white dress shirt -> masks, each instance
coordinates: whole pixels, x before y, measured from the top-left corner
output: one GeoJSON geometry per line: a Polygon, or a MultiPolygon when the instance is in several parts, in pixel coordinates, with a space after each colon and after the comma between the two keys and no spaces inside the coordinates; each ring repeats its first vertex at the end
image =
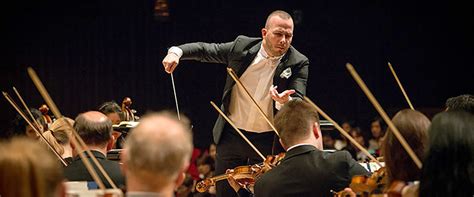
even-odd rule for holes
{"type": "MultiPolygon", "coordinates": [[[[269,94],[269,90],[273,83],[273,79],[274,73],[282,57],[283,56],[269,58],[262,45],[255,58],[240,78],[241,82],[265,113],[271,122],[273,122],[273,100],[269,94]]],[[[229,117],[235,124],[239,128],[247,131],[261,133],[261,132],[272,131],[271,127],[260,113],[257,107],[242,88],[236,84],[232,89],[229,110],[230,114],[229,117]]]]}
{"type": "MultiPolygon", "coordinates": [[[[245,87],[266,114],[271,122],[273,122],[273,100],[269,92],[270,87],[273,85],[273,79],[274,73],[283,56],[273,57],[268,57],[262,45],[255,58],[240,78],[240,80],[245,87]]],[[[273,130],[260,113],[255,105],[243,89],[236,84],[232,89],[229,110],[230,114],[229,117],[235,124],[239,128],[251,132],[255,132],[259,133],[273,130]]],[[[183,52],[179,47],[171,47],[168,51],[168,53],[174,53],[180,58],[183,52]]],[[[277,108],[282,106],[277,102],[277,108]]]]}

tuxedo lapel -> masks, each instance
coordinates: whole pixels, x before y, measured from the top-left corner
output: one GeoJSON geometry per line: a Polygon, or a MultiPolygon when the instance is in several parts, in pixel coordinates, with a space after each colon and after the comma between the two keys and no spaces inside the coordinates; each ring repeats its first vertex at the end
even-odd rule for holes
{"type": "Polygon", "coordinates": [[[247,51],[247,53],[238,66],[236,66],[235,70],[234,70],[238,76],[238,77],[242,76],[242,75],[245,71],[250,65],[255,58],[261,46],[261,42],[260,42],[254,46],[247,51]]]}
{"type": "Polygon", "coordinates": [[[277,84],[278,85],[282,79],[282,77],[280,77],[281,73],[286,69],[290,67],[289,63],[288,65],[287,63],[291,52],[290,51],[292,50],[288,50],[287,52],[281,60],[275,71],[275,73],[273,79],[273,84],[277,84]]]}

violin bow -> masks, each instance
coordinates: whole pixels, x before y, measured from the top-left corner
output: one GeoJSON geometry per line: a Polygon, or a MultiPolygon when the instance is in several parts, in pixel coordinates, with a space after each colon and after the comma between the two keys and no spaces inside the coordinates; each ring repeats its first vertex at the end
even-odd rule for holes
{"type": "Polygon", "coordinates": [[[410,100],[401,83],[397,75],[390,62],[388,62],[388,65],[395,79],[403,94],[406,100],[409,105],[410,109],[415,110],[410,100]]]}
{"type": "Polygon", "coordinates": [[[274,131],[275,132],[278,137],[279,135],[279,133],[273,124],[269,119],[268,117],[262,109],[251,95],[249,92],[241,82],[237,76],[237,75],[233,70],[232,68],[228,67],[227,70],[228,73],[236,83],[239,87],[241,87],[247,95],[253,102],[262,116],[263,116],[266,121],[274,131]]]}
{"type": "Polygon", "coordinates": [[[352,65],[348,63],[347,62],[346,67],[354,79],[366,95],[375,108],[387,124],[388,126],[399,141],[405,150],[420,170],[422,166],[422,163],[412,149],[408,144],[405,139],[400,133],[388,116],[384,110],[376,99],[366,85],[352,65]]]}
{"type": "Polygon", "coordinates": [[[211,104],[218,112],[237,132],[251,147],[264,161],[266,159],[263,155],[246,137],[235,125],[219,108],[215,103],[211,101],[211,104]]]}
{"type": "Polygon", "coordinates": [[[326,119],[332,123],[338,131],[342,134],[353,144],[367,156],[374,162],[378,165],[378,166],[383,167],[379,161],[374,157],[362,146],[350,135],[335,121],[329,116],[320,108],[308,98],[309,97],[304,96],[304,100],[313,106],[318,112],[320,114],[326,119]]]}
{"type": "Polygon", "coordinates": [[[61,119],[62,115],[54,102],[45,88],[43,84],[36,73],[33,68],[29,67],[28,66],[27,70],[30,77],[35,85],[47,104],[50,108],[53,113],[58,120],[65,121],[67,125],[71,128],[72,132],[75,137],[72,137],[71,141],[78,150],[79,154],[78,154],[93,179],[98,185],[101,190],[105,190],[106,189],[104,184],[92,166],[89,160],[82,153],[85,151],[102,174],[113,188],[114,189],[118,189],[118,188],[104,169],[92,153],[87,147],[82,139],[77,132],[70,123],[70,122],[64,119],[61,119]]]}
{"type": "MultiPolygon", "coordinates": [[[[61,156],[54,148],[44,136],[42,132],[39,131],[39,127],[36,127],[27,117],[24,113],[9,95],[8,93],[4,92],[2,92],[2,93],[5,98],[12,106],[17,112],[27,123],[35,132],[41,139],[42,140],[46,143],[48,147],[55,155],[61,162],[64,166],[68,166],[67,162],[61,157],[61,156]]],[[[31,114],[31,113],[27,107],[29,113],[31,114]]],[[[34,117],[33,120],[35,120],[34,117]]]]}
{"type": "Polygon", "coordinates": [[[181,120],[180,115],[179,107],[178,105],[178,101],[177,97],[175,84],[174,79],[173,73],[170,74],[172,85],[174,96],[175,103],[176,107],[178,120],[181,120]]]}
{"type": "Polygon", "coordinates": [[[31,118],[34,122],[36,125],[39,131],[40,125],[36,119],[35,119],[26,103],[23,99],[18,90],[14,87],[13,88],[13,89],[17,96],[19,100],[20,100],[23,105],[25,109],[29,114],[31,118]]]}

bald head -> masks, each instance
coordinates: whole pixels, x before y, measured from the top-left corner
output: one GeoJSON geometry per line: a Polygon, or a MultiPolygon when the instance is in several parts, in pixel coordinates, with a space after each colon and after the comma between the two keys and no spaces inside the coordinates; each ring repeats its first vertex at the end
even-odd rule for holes
{"type": "Polygon", "coordinates": [[[269,29],[270,28],[275,24],[276,17],[278,17],[280,19],[287,20],[291,20],[292,22],[292,18],[291,15],[284,11],[280,10],[275,10],[277,11],[274,11],[267,17],[265,25],[265,28],[269,29]]]}
{"type": "Polygon", "coordinates": [[[127,139],[125,147],[125,155],[124,162],[129,175],[133,176],[140,180],[144,184],[150,184],[150,188],[154,188],[163,186],[172,182],[177,178],[179,173],[185,170],[189,164],[190,159],[193,147],[192,142],[192,137],[189,128],[169,114],[165,113],[153,113],[142,118],[138,126],[132,130],[127,139]]]}
{"type": "Polygon", "coordinates": [[[96,111],[89,111],[78,115],[75,120],[74,127],[77,132],[87,145],[102,146],[106,146],[111,138],[112,128],[112,122],[105,115],[100,112],[96,111]]]}

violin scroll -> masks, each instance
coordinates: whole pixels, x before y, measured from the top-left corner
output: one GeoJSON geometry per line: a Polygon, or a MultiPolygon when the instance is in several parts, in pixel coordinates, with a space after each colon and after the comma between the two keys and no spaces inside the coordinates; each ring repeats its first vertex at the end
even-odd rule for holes
{"type": "Polygon", "coordinates": [[[215,185],[215,183],[214,179],[210,178],[206,178],[208,179],[205,179],[201,181],[196,184],[196,190],[201,193],[206,192],[211,186],[215,185]]]}

